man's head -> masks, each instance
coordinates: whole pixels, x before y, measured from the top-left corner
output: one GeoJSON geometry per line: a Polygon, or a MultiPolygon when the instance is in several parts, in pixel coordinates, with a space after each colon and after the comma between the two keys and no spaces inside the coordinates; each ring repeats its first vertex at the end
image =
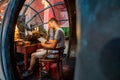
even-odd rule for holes
{"type": "Polygon", "coordinates": [[[50,28],[55,28],[56,25],[58,25],[58,22],[56,18],[51,18],[48,22],[49,29],[50,28]]]}

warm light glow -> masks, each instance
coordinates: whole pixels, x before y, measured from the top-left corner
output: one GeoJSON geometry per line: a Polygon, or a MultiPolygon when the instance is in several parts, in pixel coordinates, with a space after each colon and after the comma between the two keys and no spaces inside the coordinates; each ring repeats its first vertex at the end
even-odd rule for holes
{"type": "Polygon", "coordinates": [[[1,10],[1,13],[5,12],[3,11],[5,10],[1,10]]]}
{"type": "Polygon", "coordinates": [[[3,19],[3,16],[1,16],[1,19],[3,19]]]}
{"type": "Polygon", "coordinates": [[[47,0],[42,0],[42,5],[43,3],[45,7],[48,7],[49,6],[48,2],[45,1],[47,0]]]}
{"type": "Polygon", "coordinates": [[[20,39],[19,38],[19,30],[16,24],[15,29],[14,40],[20,39]]]}

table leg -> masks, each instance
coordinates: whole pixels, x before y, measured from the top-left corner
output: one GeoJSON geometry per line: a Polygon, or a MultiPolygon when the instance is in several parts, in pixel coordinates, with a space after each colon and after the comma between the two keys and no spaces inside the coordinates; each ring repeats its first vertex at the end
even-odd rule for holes
{"type": "Polygon", "coordinates": [[[26,54],[24,54],[24,65],[25,71],[28,67],[28,55],[26,54]]]}

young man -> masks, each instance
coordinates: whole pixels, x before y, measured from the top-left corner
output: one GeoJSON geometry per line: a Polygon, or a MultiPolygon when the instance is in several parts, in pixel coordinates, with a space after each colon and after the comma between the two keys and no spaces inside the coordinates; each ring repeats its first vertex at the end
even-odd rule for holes
{"type": "MultiPolygon", "coordinates": [[[[65,38],[63,30],[61,29],[59,25],[57,20],[55,18],[51,18],[48,23],[49,29],[51,28],[55,30],[54,38],[53,39],[43,43],[41,43],[41,46],[44,48],[57,48],[64,47],[65,43],[65,38]]],[[[32,53],[31,59],[30,66],[28,69],[23,75],[25,77],[32,74],[32,69],[35,63],[36,59],[42,57],[46,52],[46,50],[44,49],[40,49],[39,52],[32,53]]]]}

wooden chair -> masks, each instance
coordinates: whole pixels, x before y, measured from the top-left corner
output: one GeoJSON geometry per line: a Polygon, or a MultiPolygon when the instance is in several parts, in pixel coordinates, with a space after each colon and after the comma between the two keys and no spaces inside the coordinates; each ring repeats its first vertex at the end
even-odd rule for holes
{"type": "Polygon", "coordinates": [[[47,51],[46,52],[46,56],[45,54],[42,58],[38,59],[41,61],[39,61],[40,67],[39,71],[40,69],[40,77],[42,77],[41,74],[42,70],[44,66],[43,63],[45,64],[49,64],[49,72],[52,72],[50,71],[51,69],[51,64],[53,63],[57,63],[58,75],[57,80],[61,80],[63,73],[62,67],[63,67],[62,63],[63,59],[63,53],[65,48],[63,47],[59,48],[51,49],[46,49],[47,51]],[[47,58],[49,57],[47,56],[51,54],[56,56],[53,58],[47,58]],[[53,50],[58,51],[54,53],[51,53],[48,51],[53,50]]]}

